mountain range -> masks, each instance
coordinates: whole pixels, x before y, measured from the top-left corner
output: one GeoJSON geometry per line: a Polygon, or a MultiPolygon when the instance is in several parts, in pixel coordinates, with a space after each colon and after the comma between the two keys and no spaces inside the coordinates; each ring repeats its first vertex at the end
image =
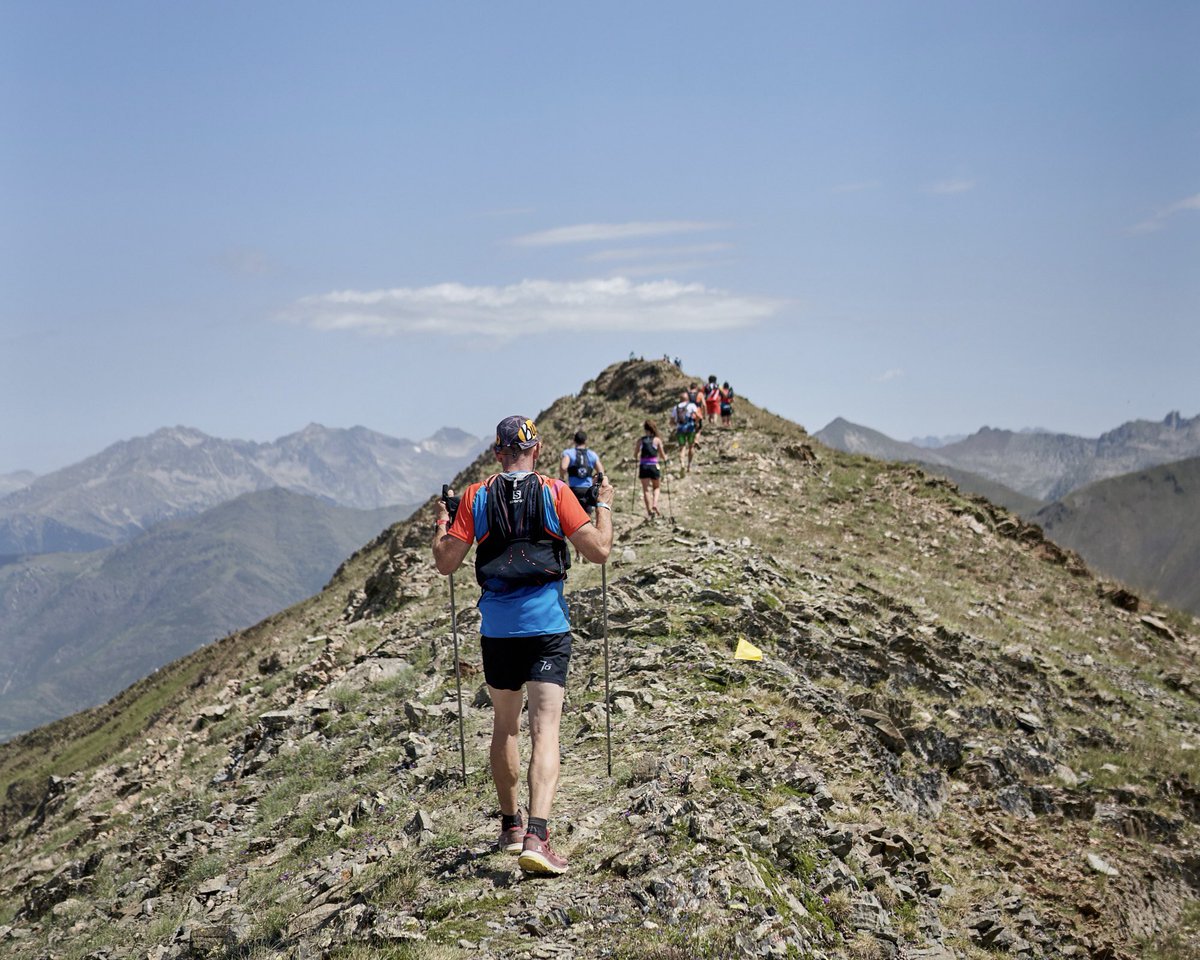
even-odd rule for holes
{"type": "Polygon", "coordinates": [[[319,591],[342,561],[381,530],[412,512],[412,505],[365,511],[336,506],[314,497],[274,488],[245,494],[193,517],[163,522],[128,543],[89,553],[31,555],[0,566],[0,739],[8,737],[101,702],[165,664],[233,630],[244,627],[319,591]]]}
{"type": "Polygon", "coordinates": [[[76,464],[40,477],[0,499],[0,556],[97,550],[130,540],[162,521],[194,515],[248,492],[278,487],[321,498],[344,507],[371,510],[420,500],[484,446],[482,440],[448,427],[419,442],[389,437],[361,427],[334,429],[312,424],[302,430],[269,443],[219,439],[187,427],[165,428],[145,437],[120,442],[76,464]]]}
{"type": "Polygon", "coordinates": [[[12,473],[0,474],[0,498],[27,486],[35,480],[36,476],[31,471],[17,471],[12,473]]]}
{"type": "MultiPolygon", "coordinates": [[[[691,474],[667,473],[660,521],[643,521],[635,482],[618,475],[609,565],[575,564],[565,586],[575,637],[562,724],[562,771],[550,835],[571,869],[556,880],[522,879],[511,856],[496,851],[498,812],[487,764],[492,709],[481,674],[470,568],[461,575],[456,608],[428,553],[433,500],[346,560],[322,593],[160,668],[107,703],[0,744],[0,949],[10,958],[230,958],[673,960],[738,957],[832,960],[1079,960],[1188,960],[1200,955],[1200,624],[1114,587],[1020,518],[916,467],[844,454],[742,397],[731,430],[705,429],[691,474]],[[734,656],[743,639],[760,649],[759,661],[734,656]]],[[[669,363],[618,363],[536,416],[542,436],[568,436],[582,424],[601,456],[632,449],[644,419],[668,409],[686,377],[669,363]]],[[[494,468],[483,455],[455,478],[460,489],[494,468]]]]}
{"type": "Polygon", "coordinates": [[[1099,570],[1179,608],[1200,616],[1200,458],[1193,458],[1093,483],[1036,512],[1032,518],[1054,542],[1076,551],[1099,570]]]}
{"type": "Polygon", "coordinates": [[[960,441],[930,448],[894,440],[875,430],[837,418],[814,435],[824,443],[841,450],[882,458],[956,468],[976,475],[1044,503],[1059,499],[1073,490],[1102,479],[1200,455],[1200,415],[1188,419],[1173,411],[1161,421],[1132,420],[1094,439],[1041,431],[1012,431],[985,427],[960,441]]]}

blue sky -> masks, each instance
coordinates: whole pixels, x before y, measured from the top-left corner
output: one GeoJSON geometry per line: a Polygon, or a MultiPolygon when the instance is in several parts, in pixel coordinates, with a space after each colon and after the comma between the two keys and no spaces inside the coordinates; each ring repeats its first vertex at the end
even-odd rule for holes
{"type": "Polygon", "coordinates": [[[1036,425],[1091,437],[1126,420],[1200,411],[1200,57],[1200,6],[1193,3],[669,3],[551,4],[3,2],[0,7],[0,471],[58,469],[121,439],[180,423],[220,436],[266,441],[315,421],[419,438],[448,423],[484,435],[508,412],[535,413],[628,353],[680,355],[688,372],[730,380],[742,394],[815,430],[839,414],[897,437],[1036,425]]]}

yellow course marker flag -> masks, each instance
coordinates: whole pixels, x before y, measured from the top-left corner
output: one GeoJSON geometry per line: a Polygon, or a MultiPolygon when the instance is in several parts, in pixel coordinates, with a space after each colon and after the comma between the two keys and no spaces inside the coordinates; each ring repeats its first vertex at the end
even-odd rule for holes
{"type": "Polygon", "coordinates": [[[739,638],[738,645],[734,654],[735,659],[758,661],[762,660],[762,651],[744,638],[739,638]]]}

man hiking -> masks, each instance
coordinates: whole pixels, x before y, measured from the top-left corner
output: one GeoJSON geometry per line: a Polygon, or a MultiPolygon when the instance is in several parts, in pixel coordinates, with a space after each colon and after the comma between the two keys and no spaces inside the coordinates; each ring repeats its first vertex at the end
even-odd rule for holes
{"type": "Polygon", "coordinates": [[[722,425],[727,428],[731,426],[733,411],[734,392],[728,381],[724,382],[720,392],[720,412],[722,425]]]}
{"type": "Polygon", "coordinates": [[[684,450],[686,450],[686,458],[683,474],[689,473],[694,453],[695,443],[700,417],[699,408],[696,402],[690,398],[689,391],[685,390],[681,392],[679,401],[672,409],[671,418],[675,431],[677,443],[680,449],[680,460],[684,462],[684,450]]]}
{"type": "Polygon", "coordinates": [[[578,430],[574,436],[574,446],[563,451],[559,467],[560,480],[565,480],[589,516],[594,512],[598,487],[594,480],[595,476],[604,474],[604,470],[598,454],[587,447],[587,436],[583,430],[578,430]]]}
{"type": "Polygon", "coordinates": [[[558,783],[560,764],[559,729],[572,642],[563,585],[570,562],[567,539],[590,561],[604,564],[611,550],[613,486],[604,477],[599,485],[595,523],[591,522],[566,484],[534,472],[542,448],[534,422],[514,415],[498,423],[493,451],[502,471],[468,487],[451,519],[446,501],[438,501],[432,550],[436,569],[450,575],[461,565],[473,542],[477,544],[474,569],[480,586],[481,642],[484,672],[494,710],[490,765],[501,813],[500,850],[519,854],[519,865],[527,874],[565,874],[568,861],[550,848],[547,825],[558,783]],[[522,706],[527,693],[532,750],[527,772],[529,800],[527,826],[523,826],[519,804],[520,757],[518,743],[522,706]]]}

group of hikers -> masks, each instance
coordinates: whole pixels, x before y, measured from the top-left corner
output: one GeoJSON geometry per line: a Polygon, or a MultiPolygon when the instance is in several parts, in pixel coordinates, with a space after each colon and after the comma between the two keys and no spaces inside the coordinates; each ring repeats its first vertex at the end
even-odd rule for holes
{"type": "MultiPolygon", "coordinates": [[[[530,875],[559,875],[568,869],[567,860],[549,846],[548,824],[560,770],[559,732],[572,639],[563,586],[571,561],[568,541],[587,562],[605,564],[613,544],[612,514],[614,489],[598,454],[589,448],[584,430],[576,432],[573,446],[562,451],[557,480],[536,471],[543,444],[533,419],[510,415],[498,423],[492,451],[501,471],[469,486],[460,498],[448,489],[437,503],[432,549],[436,570],[452,577],[475,544],[475,572],[480,591],[482,665],[494,712],[489,761],[500,810],[499,850],[517,855],[520,868],[530,875]],[[527,770],[527,819],[522,818],[519,801],[520,759],[517,740],[526,697],[532,750],[527,770]]],[[[683,390],[670,415],[685,474],[690,471],[696,439],[707,424],[731,426],[733,390],[710,375],[708,383],[683,390]]],[[[633,451],[648,519],[659,517],[658,494],[667,453],[655,422],[648,418],[633,451]]]]}

